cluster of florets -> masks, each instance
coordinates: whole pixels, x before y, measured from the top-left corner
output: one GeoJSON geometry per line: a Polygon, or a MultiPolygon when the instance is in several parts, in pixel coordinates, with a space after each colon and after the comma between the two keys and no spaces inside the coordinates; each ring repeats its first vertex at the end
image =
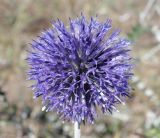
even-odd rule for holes
{"type": "Polygon", "coordinates": [[[70,21],[70,26],[66,28],[62,21],[58,20],[53,23],[53,27],[43,32],[36,40],[32,42],[32,46],[27,59],[30,66],[28,74],[30,79],[36,82],[32,87],[34,90],[34,97],[36,98],[40,96],[42,97],[43,108],[41,109],[48,111],[55,111],[65,120],[81,123],[84,122],[93,123],[96,116],[96,109],[97,107],[101,109],[103,113],[109,112],[110,114],[114,110],[116,110],[116,104],[125,102],[125,97],[130,95],[130,91],[129,80],[132,75],[131,70],[132,66],[130,62],[131,58],[129,54],[130,48],[130,42],[127,40],[119,36],[120,32],[119,29],[109,33],[111,26],[111,20],[107,19],[104,23],[98,22],[96,19],[92,18],[88,22],[83,15],[80,17],[70,21]]]}

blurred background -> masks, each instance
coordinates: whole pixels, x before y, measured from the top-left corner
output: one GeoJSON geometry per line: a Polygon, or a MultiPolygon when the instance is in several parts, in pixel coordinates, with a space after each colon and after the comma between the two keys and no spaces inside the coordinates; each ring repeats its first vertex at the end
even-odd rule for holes
{"type": "Polygon", "coordinates": [[[122,34],[134,42],[132,53],[135,59],[135,67],[134,71],[135,75],[132,80],[131,84],[135,90],[132,92],[132,98],[127,100],[126,106],[119,106],[120,113],[115,113],[111,116],[100,115],[95,124],[96,125],[90,125],[82,126],[82,138],[160,138],[160,0],[0,0],[0,138],[71,138],[73,133],[72,124],[70,123],[64,123],[58,119],[56,113],[46,113],[41,111],[41,100],[33,100],[32,90],[28,88],[29,84],[26,80],[26,76],[27,64],[25,60],[27,55],[26,51],[29,46],[28,44],[45,28],[51,27],[50,21],[59,18],[66,24],[68,23],[68,17],[74,18],[82,12],[87,17],[99,15],[99,20],[103,21],[108,17],[113,20],[113,26],[122,29],[122,34]]]}

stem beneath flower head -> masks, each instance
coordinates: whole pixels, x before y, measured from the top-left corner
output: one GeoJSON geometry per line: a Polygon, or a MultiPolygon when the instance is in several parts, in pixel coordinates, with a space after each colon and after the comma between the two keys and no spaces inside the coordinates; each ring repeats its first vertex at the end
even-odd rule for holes
{"type": "Polygon", "coordinates": [[[80,138],[80,132],[81,134],[80,130],[80,126],[77,121],[76,123],[75,121],[74,126],[74,138],[80,138]]]}

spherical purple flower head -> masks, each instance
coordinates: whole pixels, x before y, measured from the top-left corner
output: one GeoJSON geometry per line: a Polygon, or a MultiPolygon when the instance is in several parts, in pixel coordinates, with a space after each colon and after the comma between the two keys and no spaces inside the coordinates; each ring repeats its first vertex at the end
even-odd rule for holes
{"type": "Polygon", "coordinates": [[[131,58],[129,54],[130,48],[130,42],[123,38],[119,37],[120,30],[115,30],[112,32],[108,32],[111,28],[111,20],[107,19],[104,23],[98,22],[96,19],[92,18],[87,22],[83,14],[81,17],[70,21],[70,26],[66,28],[62,21],[58,20],[53,23],[53,27],[43,32],[36,40],[32,42],[32,46],[27,59],[30,66],[29,75],[31,80],[35,80],[36,84],[32,86],[35,91],[34,94],[34,98],[41,96],[43,105],[42,110],[51,111],[56,111],[62,119],[74,122],[77,121],[79,124],[83,122],[93,123],[96,116],[96,109],[97,107],[101,109],[103,113],[110,112],[111,114],[113,110],[116,110],[116,104],[120,103],[124,103],[125,97],[130,96],[130,91],[129,80],[132,76],[131,69],[132,67],[131,62],[131,58]]]}

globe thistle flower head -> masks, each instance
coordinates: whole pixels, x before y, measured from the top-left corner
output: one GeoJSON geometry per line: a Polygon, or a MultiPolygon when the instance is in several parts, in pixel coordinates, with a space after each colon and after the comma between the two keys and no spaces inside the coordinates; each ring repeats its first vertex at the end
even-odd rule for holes
{"type": "Polygon", "coordinates": [[[89,22],[82,14],[82,16],[70,21],[69,27],[65,27],[62,21],[58,20],[53,23],[53,27],[41,33],[39,37],[35,40],[33,40],[31,49],[28,55],[27,60],[30,66],[28,73],[30,79],[35,81],[35,83],[32,87],[34,90],[34,98],[41,96],[43,106],[42,110],[51,111],[55,111],[59,114],[61,118],[68,121],[77,122],[81,124],[82,122],[93,123],[97,114],[97,108],[101,109],[103,113],[111,113],[115,110],[117,104],[125,102],[125,97],[130,96],[130,91],[129,80],[132,76],[131,69],[132,67],[130,53],[129,55],[130,47],[130,42],[127,40],[119,36],[120,32],[119,30],[110,31],[112,26],[110,18],[103,22],[98,22],[96,18],[91,18],[89,22]]]}

